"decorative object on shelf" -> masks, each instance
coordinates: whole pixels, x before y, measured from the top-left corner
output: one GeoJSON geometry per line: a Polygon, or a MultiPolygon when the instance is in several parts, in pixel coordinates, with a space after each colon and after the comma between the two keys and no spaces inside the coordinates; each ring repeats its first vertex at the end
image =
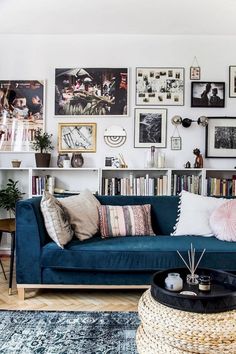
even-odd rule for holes
{"type": "Polygon", "coordinates": [[[208,275],[203,275],[199,276],[199,291],[206,292],[210,292],[211,288],[211,277],[208,275]]]}
{"type": "Polygon", "coordinates": [[[58,128],[58,148],[59,152],[77,152],[75,153],[82,152],[96,152],[96,123],[59,123],[58,128]]]}
{"type": "Polygon", "coordinates": [[[190,161],[187,161],[184,167],[187,168],[191,168],[191,164],[190,161]]]}
{"type": "Polygon", "coordinates": [[[178,254],[190,272],[190,274],[188,274],[186,280],[189,285],[197,285],[199,276],[196,274],[195,273],[200,262],[206,250],[207,249],[204,249],[199,258],[197,262],[196,263],[195,252],[196,254],[195,248],[193,248],[192,242],[190,250],[188,250],[188,264],[186,261],[177,249],[177,252],[178,254]]]}
{"type": "Polygon", "coordinates": [[[201,70],[196,56],[194,56],[193,62],[190,68],[190,80],[200,80],[201,70]]]}
{"type": "Polygon", "coordinates": [[[60,116],[65,115],[69,116],[82,115],[96,115],[127,116],[128,108],[128,68],[70,68],[66,69],[55,69],[55,115],[60,116]]]}
{"type": "Polygon", "coordinates": [[[177,106],[184,105],[184,68],[178,67],[149,67],[145,68],[139,67],[136,70],[136,105],[175,105],[177,106]]]}
{"type": "Polygon", "coordinates": [[[64,166],[63,164],[64,160],[69,159],[70,161],[69,155],[66,153],[59,153],[58,156],[57,161],[57,165],[59,168],[63,168],[64,166]]]}
{"type": "Polygon", "coordinates": [[[236,158],[236,117],[208,117],[209,121],[206,131],[206,147],[205,158],[236,158]]]}
{"type": "Polygon", "coordinates": [[[164,168],[165,166],[165,154],[162,152],[158,152],[157,157],[157,168],[164,168]]]}
{"type": "Polygon", "coordinates": [[[119,168],[120,166],[120,159],[117,157],[105,157],[105,165],[106,167],[119,168]]]}
{"type": "Polygon", "coordinates": [[[12,160],[11,163],[12,163],[12,167],[15,168],[19,168],[21,164],[21,160],[12,160]]]}
{"type": "Polygon", "coordinates": [[[119,154],[120,166],[122,168],[128,168],[128,165],[127,165],[123,155],[122,153],[119,154]]]}
{"type": "Polygon", "coordinates": [[[192,82],[191,85],[191,107],[197,107],[214,108],[212,107],[219,108],[223,108],[225,105],[225,83],[223,82],[192,82]]]}
{"type": "Polygon", "coordinates": [[[120,126],[114,125],[113,125],[108,128],[105,129],[104,134],[104,140],[107,145],[111,147],[119,147],[123,145],[126,142],[127,134],[124,128],[120,126]]]}
{"type": "Polygon", "coordinates": [[[71,166],[71,161],[69,157],[70,156],[66,157],[63,161],[63,168],[70,168],[71,166]]]}
{"type": "Polygon", "coordinates": [[[44,93],[45,81],[29,80],[0,80],[0,96],[1,100],[0,111],[0,125],[4,123],[5,128],[4,129],[5,133],[1,136],[1,128],[0,131],[0,151],[15,152],[32,152],[32,146],[31,142],[33,141],[34,137],[33,131],[44,128],[44,116],[45,112],[44,103],[45,102],[44,93]]]}
{"type": "Polygon", "coordinates": [[[13,180],[9,178],[6,187],[0,190],[0,207],[8,211],[11,219],[14,214],[15,216],[15,212],[16,202],[22,199],[22,198],[25,193],[21,192],[18,186],[19,181],[13,181],[13,180]]]}
{"type": "Polygon", "coordinates": [[[157,151],[155,147],[156,146],[151,146],[149,150],[147,152],[145,167],[149,168],[153,168],[157,167],[157,151]]]}
{"type": "Polygon", "coordinates": [[[46,132],[45,132],[40,128],[39,128],[35,131],[34,140],[32,143],[32,146],[33,150],[38,151],[40,152],[36,152],[35,155],[36,166],[39,167],[49,167],[50,163],[51,154],[50,153],[54,148],[51,140],[53,135],[46,132]]]}
{"type": "Polygon", "coordinates": [[[168,275],[165,279],[165,288],[170,291],[181,291],[183,287],[183,282],[182,278],[181,278],[179,273],[168,273],[168,275]]]}
{"type": "Polygon", "coordinates": [[[71,166],[75,168],[79,168],[82,167],[84,163],[84,159],[81,153],[73,153],[72,155],[71,162],[71,166]]]}
{"type": "Polygon", "coordinates": [[[144,109],[138,108],[135,111],[135,136],[134,147],[148,148],[149,147],[154,146],[157,148],[166,148],[166,141],[167,119],[167,109],[162,109],[148,108],[144,109]]]}
{"type": "Polygon", "coordinates": [[[193,150],[193,154],[196,155],[194,166],[194,168],[203,168],[203,158],[201,153],[200,155],[200,149],[196,148],[193,150]]]}
{"type": "Polygon", "coordinates": [[[183,124],[181,125],[185,128],[189,128],[190,127],[192,123],[196,123],[200,126],[205,127],[208,125],[208,117],[204,116],[200,116],[197,120],[193,120],[189,118],[182,118],[181,116],[177,115],[176,115],[172,117],[171,121],[173,125],[177,128],[177,132],[178,130],[178,125],[179,125],[183,124]]]}
{"type": "Polygon", "coordinates": [[[229,97],[231,98],[235,98],[236,96],[236,65],[232,65],[230,66],[229,67],[229,97]]]}

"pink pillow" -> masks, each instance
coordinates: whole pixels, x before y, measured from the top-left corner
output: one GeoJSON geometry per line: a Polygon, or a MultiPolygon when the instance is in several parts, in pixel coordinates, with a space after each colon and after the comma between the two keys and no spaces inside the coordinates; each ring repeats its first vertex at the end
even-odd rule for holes
{"type": "Polygon", "coordinates": [[[235,241],[236,243],[236,200],[229,200],[219,207],[213,211],[210,217],[210,225],[212,229],[213,232],[217,238],[223,241],[235,241]]]}

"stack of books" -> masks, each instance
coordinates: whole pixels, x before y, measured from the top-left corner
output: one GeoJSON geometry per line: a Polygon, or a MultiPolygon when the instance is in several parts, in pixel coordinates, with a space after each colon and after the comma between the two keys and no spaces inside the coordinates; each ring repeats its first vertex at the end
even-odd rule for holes
{"type": "Polygon", "coordinates": [[[180,175],[174,174],[172,178],[172,195],[177,195],[183,190],[193,193],[197,194],[201,194],[202,192],[202,176],[194,175],[180,175]]]}
{"type": "Polygon", "coordinates": [[[32,195],[36,196],[37,194],[38,196],[42,195],[43,191],[46,190],[50,192],[52,194],[54,193],[55,181],[55,177],[53,177],[48,175],[46,176],[32,176],[32,195]]]}
{"type": "Polygon", "coordinates": [[[208,177],[207,180],[207,195],[212,196],[220,196],[224,197],[229,196],[236,196],[236,175],[233,175],[232,178],[220,178],[208,177]]]}

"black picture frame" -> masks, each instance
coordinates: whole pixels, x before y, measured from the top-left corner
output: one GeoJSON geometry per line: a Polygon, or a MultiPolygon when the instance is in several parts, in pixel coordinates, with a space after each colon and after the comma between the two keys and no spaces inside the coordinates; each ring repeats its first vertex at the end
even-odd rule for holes
{"type": "Polygon", "coordinates": [[[229,68],[229,97],[232,98],[236,98],[236,65],[230,65],[229,68]]]}
{"type": "Polygon", "coordinates": [[[225,106],[225,82],[202,81],[196,81],[192,82],[191,83],[191,107],[217,108],[224,108],[225,106]]]}
{"type": "Polygon", "coordinates": [[[236,158],[236,117],[208,117],[208,124],[205,131],[205,158],[236,158]]]}

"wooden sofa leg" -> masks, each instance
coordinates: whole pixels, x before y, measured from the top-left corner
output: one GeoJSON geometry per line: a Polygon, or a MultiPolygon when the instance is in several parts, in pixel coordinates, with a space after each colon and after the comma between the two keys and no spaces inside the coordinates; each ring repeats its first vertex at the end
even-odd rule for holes
{"type": "Polygon", "coordinates": [[[25,297],[25,288],[18,288],[18,297],[20,301],[24,301],[25,297]]]}

